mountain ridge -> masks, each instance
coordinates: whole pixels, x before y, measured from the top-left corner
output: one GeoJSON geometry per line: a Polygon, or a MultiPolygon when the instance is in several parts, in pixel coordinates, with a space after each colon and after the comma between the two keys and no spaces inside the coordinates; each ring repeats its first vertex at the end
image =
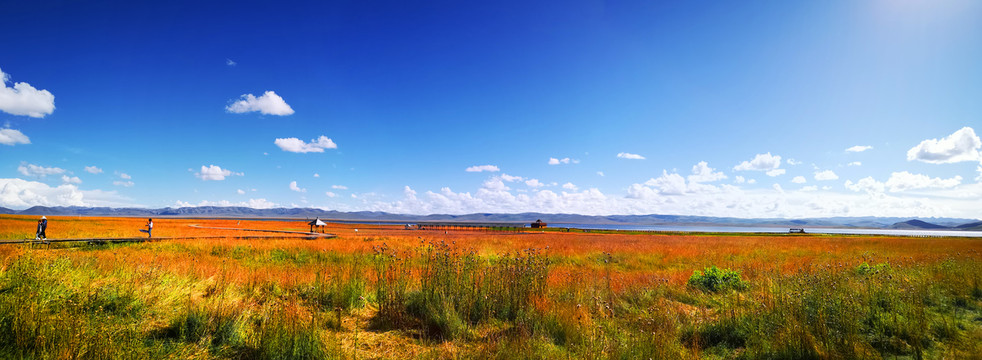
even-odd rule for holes
{"type": "Polygon", "coordinates": [[[36,206],[21,210],[15,210],[0,207],[0,214],[76,216],[191,217],[226,217],[311,218],[318,217],[332,220],[361,221],[411,222],[415,221],[502,222],[527,223],[540,219],[548,223],[678,225],[763,226],[872,228],[982,230],[982,221],[975,219],[949,218],[865,217],[836,217],[791,219],[777,218],[745,218],[655,214],[639,215],[590,215],[530,212],[509,214],[505,213],[439,214],[421,215],[397,214],[374,211],[345,212],[312,208],[279,208],[259,209],[247,207],[227,207],[211,206],[174,208],[170,207],[153,209],[149,208],[71,207],[57,207],[36,206]]]}

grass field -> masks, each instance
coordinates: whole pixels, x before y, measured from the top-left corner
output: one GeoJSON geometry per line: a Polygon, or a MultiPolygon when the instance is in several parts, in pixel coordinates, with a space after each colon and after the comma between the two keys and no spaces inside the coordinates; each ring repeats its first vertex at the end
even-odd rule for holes
{"type": "MultiPolygon", "coordinates": [[[[193,228],[188,225],[306,231],[305,223],[288,221],[155,219],[154,236],[179,239],[114,245],[59,244],[43,249],[26,245],[0,245],[0,358],[221,358],[300,359],[443,358],[598,359],[941,359],[982,358],[982,239],[809,235],[680,235],[596,233],[403,230],[397,226],[330,224],[327,230],[338,238],[310,240],[300,237],[254,240],[235,239],[243,232],[193,228]],[[219,239],[192,239],[197,236],[227,236],[219,239]]],[[[146,219],[122,218],[49,217],[48,238],[138,237],[146,219]]],[[[33,238],[35,217],[0,215],[0,240],[33,238]]]]}

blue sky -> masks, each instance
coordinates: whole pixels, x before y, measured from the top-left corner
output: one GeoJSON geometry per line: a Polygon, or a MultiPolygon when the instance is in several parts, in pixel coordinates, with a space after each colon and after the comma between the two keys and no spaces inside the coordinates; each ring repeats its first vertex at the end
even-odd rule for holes
{"type": "Polygon", "coordinates": [[[975,129],[982,131],[982,3],[971,1],[879,0],[867,1],[720,3],[630,1],[508,2],[476,3],[348,1],[274,4],[267,2],[20,2],[3,5],[0,106],[0,206],[18,209],[36,205],[130,206],[156,207],[212,205],[272,206],[421,213],[517,212],[532,211],[598,214],[686,214],[750,217],[858,216],[942,216],[982,218],[982,144],[975,129]]]}

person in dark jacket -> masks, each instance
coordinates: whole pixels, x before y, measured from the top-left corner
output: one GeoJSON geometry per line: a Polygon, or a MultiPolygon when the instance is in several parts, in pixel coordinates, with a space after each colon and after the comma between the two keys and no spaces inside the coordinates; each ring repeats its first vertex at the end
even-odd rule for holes
{"type": "Polygon", "coordinates": [[[38,222],[36,233],[36,240],[41,240],[46,239],[46,232],[45,234],[47,224],[47,220],[45,216],[42,216],[42,217],[38,222]]]}

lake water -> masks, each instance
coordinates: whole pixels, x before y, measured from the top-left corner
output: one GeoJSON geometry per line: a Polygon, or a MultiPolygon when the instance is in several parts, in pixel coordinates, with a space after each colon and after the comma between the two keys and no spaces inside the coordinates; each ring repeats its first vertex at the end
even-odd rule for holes
{"type": "MultiPolygon", "coordinates": [[[[749,227],[739,226],[706,226],[684,225],[642,225],[598,224],[550,223],[550,227],[607,230],[654,231],[679,232],[720,232],[743,233],[788,233],[790,227],[773,227],[753,226],[749,227]]],[[[911,236],[949,236],[972,237],[982,237],[982,231],[927,230],[866,229],[852,228],[814,228],[804,227],[806,233],[835,234],[876,235],[911,236]]]]}

